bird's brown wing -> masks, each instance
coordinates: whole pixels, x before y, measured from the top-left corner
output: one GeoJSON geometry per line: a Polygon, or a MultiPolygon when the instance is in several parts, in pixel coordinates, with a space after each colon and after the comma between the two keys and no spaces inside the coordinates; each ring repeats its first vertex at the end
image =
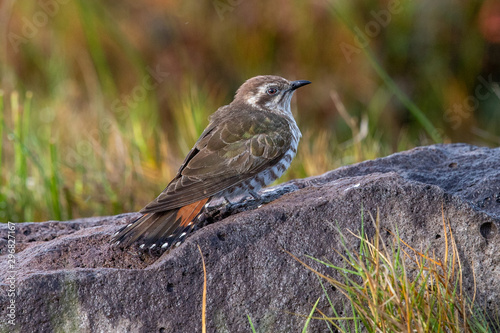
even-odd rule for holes
{"type": "Polygon", "coordinates": [[[143,209],[141,213],[161,212],[182,207],[199,201],[246,180],[278,162],[285,155],[291,144],[290,126],[287,119],[273,113],[261,111],[255,111],[242,117],[231,117],[221,120],[214,120],[204,132],[186,158],[176,176],[160,195],[143,209]]]}

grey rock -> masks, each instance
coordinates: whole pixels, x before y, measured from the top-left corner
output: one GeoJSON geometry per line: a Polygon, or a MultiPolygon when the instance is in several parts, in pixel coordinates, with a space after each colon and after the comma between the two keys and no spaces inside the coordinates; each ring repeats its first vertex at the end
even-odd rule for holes
{"type": "MultiPolygon", "coordinates": [[[[207,293],[207,326],[209,332],[249,332],[248,314],[259,332],[295,332],[302,329],[306,316],[319,297],[319,308],[330,314],[328,302],[316,276],[295,260],[287,251],[324,273],[339,278],[337,273],[306,257],[324,258],[342,267],[341,259],[334,249],[342,250],[338,228],[347,236],[347,231],[360,232],[362,209],[365,216],[379,211],[382,230],[397,231],[403,240],[418,249],[433,251],[438,255],[444,252],[443,212],[453,231],[463,267],[464,291],[471,296],[474,290],[474,275],[476,282],[476,302],[494,317],[500,307],[500,149],[481,148],[463,144],[424,146],[383,158],[340,168],[320,176],[290,182],[264,194],[264,202],[274,200],[257,209],[261,202],[250,201],[235,204],[224,214],[211,216],[212,220],[223,219],[195,231],[180,247],[157,257],[131,249],[112,249],[109,244],[110,237],[122,225],[138,217],[135,213],[111,217],[99,217],[62,222],[20,223],[15,225],[16,252],[14,274],[8,263],[7,225],[0,226],[0,290],[0,331],[28,332],[200,332],[203,273],[199,245],[206,264],[208,282],[207,293]],[[10,278],[15,276],[15,328],[8,324],[10,278]]],[[[344,299],[336,289],[327,291],[336,308],[342,312],[344,299]]],[[[328,331],[324,322],[312,320],[309,332],[328,331]]],[[[365,217],[365,229],[370,236],[374,233],[372,224],[365,217]]],[[[358,243],[353,236],[348,240],[354,250],[358,243]]]]}

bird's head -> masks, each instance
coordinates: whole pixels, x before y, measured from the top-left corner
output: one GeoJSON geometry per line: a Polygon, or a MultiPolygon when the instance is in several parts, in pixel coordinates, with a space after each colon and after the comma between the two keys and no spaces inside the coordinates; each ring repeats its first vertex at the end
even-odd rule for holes
{"type": "Polygon", "coordinates": [[[248,80],[238,89],[233,103],[242,103],[258,109],[274,112],[280,112],[287,113],[291,115],[290,106],[291,99],[295,90],[300,87],[311,83],[310,81],[302,80],[294,81],[290,81],[278,76],[267,75],[254,77],[248,80]]]}

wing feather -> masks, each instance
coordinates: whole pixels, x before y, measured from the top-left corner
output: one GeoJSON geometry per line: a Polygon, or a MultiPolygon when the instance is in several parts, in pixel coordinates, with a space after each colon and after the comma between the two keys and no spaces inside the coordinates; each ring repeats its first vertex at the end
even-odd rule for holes
{"type": "Polygon", "coordinates": [[[158,197],[144,208],[140,213],[159,212],[181,207],[206,198],[251,178],[268,167],[279,162],[289,148],[291,143],[289,120],[276,114],[259,110],[246,115],[244,120],[239,117],[226,117],[226,119],[213,119],[184,161],[176,176],[158,197]]]}

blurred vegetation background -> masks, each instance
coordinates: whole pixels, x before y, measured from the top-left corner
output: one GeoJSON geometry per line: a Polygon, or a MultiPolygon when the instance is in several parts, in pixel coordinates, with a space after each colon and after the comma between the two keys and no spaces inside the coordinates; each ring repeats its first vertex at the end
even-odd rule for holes
{"type": "Polygon", "coordinates": [[[220,106],[229,103],[239,85],[254,75],[275,74],[291,79],[306,79],[314,83],[297,93],[292,106],[304,136],[290,170],[280,181],[320,174],[343,165],[383,156],[417,146],[436,143],[465,142],[481,145],[498,146],[500,142],[500,7],[498,0],[474,1],[339,0],[275,1],[213,0],[204,2],[169,0],[120,1],[72,0],[3,0],[0,4],[0,190],[0,221],[36,221],[121,213],[140,209],[164,188],[207,123],[207,117],[220,106]]]}

